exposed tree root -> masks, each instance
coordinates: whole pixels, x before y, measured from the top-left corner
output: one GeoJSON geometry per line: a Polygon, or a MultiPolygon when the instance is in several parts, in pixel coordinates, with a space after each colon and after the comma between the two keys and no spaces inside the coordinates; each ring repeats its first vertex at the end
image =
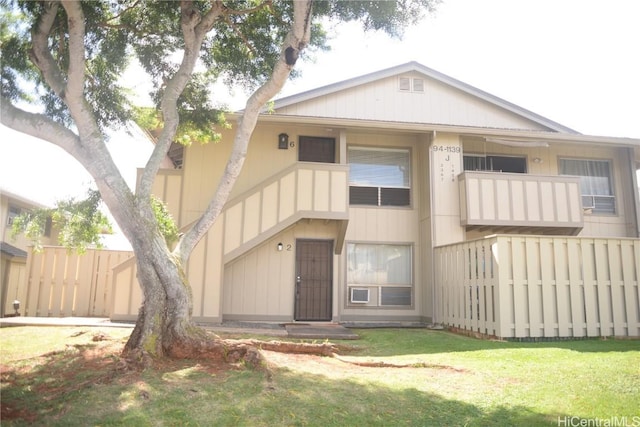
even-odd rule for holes
{"type": "MultiPolygon", "coordinates": [[[[210,336],[205,337],[201,336],[197,339],[185,339],[179,342],[175,342],[168,347],[166,356],[175,359],[209,360],[214,362],[235,364],[240,363],[255,369],[266,367],[266,361],[260,350],[264,350],[283,353],[302,354],[324,356],[330,357],[335,355],[338,347],[330,343],[324,343],[318,344],[275,341],[264,341],[252,339],[243,339],[239,340],[229,339],[222,339],[210,336]]],[[[153,358],[144,351],[130,351],[123,355],[131,366],[138,369],[143,369],[153,364],[153,358]]]]}
{"type": "Polygon", "coordinates": [[[446,365],[435,364],[424,362],[402,363],[392,363],[381,361],[358,361],[342,358],[337,355],[333,356],[342,362],[358,366],[378,368],[423,368],[438,369],[451,370],[457,372],[465,372],[465,370],[446,365]]]}

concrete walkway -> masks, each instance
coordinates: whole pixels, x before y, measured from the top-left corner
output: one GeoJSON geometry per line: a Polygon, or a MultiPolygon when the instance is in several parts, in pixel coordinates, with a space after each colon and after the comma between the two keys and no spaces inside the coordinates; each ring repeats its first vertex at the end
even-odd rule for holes
{"type": "MultiPolygon", "coordinates": [[[[318,339],[347,340],[358,339],[359,337],[349,329],[339,324],[327,323],[292,323],[280,324],[240,322],[236,323],[232,322],[218,325],[202,325],[207,329],[217,333],[242,333],[289,338],[318,339]]],[[[63,317],[21,317],[0,317],[0,327],[21,326],[75,326],[98,327],[122,327],[133,328],[134,323],[124,323],[112,322],[107,318],[63,317]]]]}

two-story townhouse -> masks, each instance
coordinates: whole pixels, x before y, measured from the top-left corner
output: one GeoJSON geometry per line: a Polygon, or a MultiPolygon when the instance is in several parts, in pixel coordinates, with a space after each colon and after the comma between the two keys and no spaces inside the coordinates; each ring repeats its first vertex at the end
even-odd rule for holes
{"type": "MultiPolygon", "coordinates": [[[[195,319],[202,322],[245,321],[274,322],[331,321],[345,323],[441,323],[482,333],[507,337],[542,336],[639,335],[638,273],[640,269],[639,208],[636,174],[640,160],[640,140],[585,135],[417,63],[413,62],[278,100],[259,119],[242,172],[224,212],[194,252],[187,269],[193,291],[195,319]],[[589,276],[588,248],[598,251],[607,250],[607,280],[589,276]],[[620,282],[613,279],[617,270],[625,273],[620,282]]],[[[156,194],[165,198],[180,225],[186,226],[198,217],[215,190],[233,141],[234,128],[223,131],[222,143],[185,147],[182,169],[162,171],[156,183],[156,194]]],[[[113,319],[135,320],[141,296],[133,275],[135,265],[131,259],[115,271],[113,319]]]]}
{"type": "MultiPolygon", "coordinates": [[[[12,226],[14,218],[24,212],[34,209],[47,207],[42,204],[0,187],[0,317],[14,313],[13,301],[24,301],[24,295],[26,275],[26,263],[28,251],[31,244],[23,235],[12,236],[12,226]]],[[[55,244],[55,234],[49,223],[42,240],[44,244],[55,244]]]]}

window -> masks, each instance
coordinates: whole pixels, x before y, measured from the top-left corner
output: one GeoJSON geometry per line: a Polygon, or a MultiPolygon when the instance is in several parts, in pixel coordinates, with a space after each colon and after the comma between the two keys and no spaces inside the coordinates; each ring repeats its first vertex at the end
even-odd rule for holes
{"type": "Polygon", "coordinates": [[[399,80],[399,90],[402,91],[410,91],[410,79],[406,77],[400,77],[399,80]]]}
{"type": "Polygon", "coordinates": [[[384,206],[410,206],[410,153],[408,149],[390,149],[355,147],[348,147],[348,160],[350,167],[349,183],[350,187],[350,204],[357,205],[384,206]]]}
{"type": "Polygon", "coordinates": [[[335,163],[335,139],[331,138],[300,136],[298,150],[298,160],[302,161],[312,162],[335,163]]]}
{"type": "Polygon", "coordinates": [[[347,247],[347,284],[358,289],[368,289],[375,290],[370,294],[377,295],[377,301],[369,301],[368,306],[389,306],[410,307],[412,303],[413,280],[412,275],[412,249],[411,245],[381,244],[349,243],[347,247]]]}
{"type": "Polygon", "coordinates": [[[603,160],[567,159],[560,159],[560,174],[567,175],[579,176],[582,198],[582,204],[585,209],[591,209],[592,213],[603,214],[615,214],[615,197],[613,191],[611,172],[611,167],[609,161],[603,160]]]}
{"type": "Polygon", "coordinates": [[[526,173],[526,160],[524,157],[489,155],[484,156],[478,155],[463,155],[464,171],[492,171],[514,173],[526,173]]]}
{"type": "Polygon", "coordinates": [[[10,205],[9,208],[7,221],[6,225],[8,226],[12,226],[14,219],[20,215],[21,213],[21,209],[17,207],[13,206],[10,205]]]}
{"type": "Polygon", "coordinates": [[[416,92],[424,92],[424,80],[419,78],[414,78],[413,81],[413,91],[416,92]]]}
{"type": "Polygon", "coordinates": [[[400,91],[405,92],[424,92],[425,88],[424,87],[424,79],[420,78],[399,77],[398,82],[398,87],[400,91]]]}

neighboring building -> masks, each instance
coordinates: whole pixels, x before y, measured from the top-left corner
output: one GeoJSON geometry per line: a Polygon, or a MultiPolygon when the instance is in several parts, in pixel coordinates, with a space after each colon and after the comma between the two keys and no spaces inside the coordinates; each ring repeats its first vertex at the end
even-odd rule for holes
{"type": "MultiPolygon", "coordinates": [[[[585,135],[421,65],[413,62],[274,101],[273,111],[260,116],[243,169],[224,211],[190,258],[188,273],[194,296],[194,318],[200,322],[245,321],[277,322],[312,321],[396,323],[400,322],[443,323],[477,332],[508,337],[537,336],[639,335],[638,280],[640,269],[640,207],[636,171],[640,164],[640,140],[585,135]],[[591,288],[589,248],[600,248],[605,243],[608,289],[591,288]],[[617,270],[625,272],[619,290],[613,278],[617,270]],[[526,300],[526,309],[519,308],[521,298],[526,300]],[[563,320],[567,311],[574,317],[563,320]]],[[[161,172],[154,192],[165,199],[179,224],[186,227],[201,214],[216,188],[230,152],[234,129],[224,130],[222,143],[205,145],[194,144],[184,150],[181,169],[161,172]]],[[[114,270],[114,320],[135,319],[141,299],[133,271],[135,264],[130,260],[114,270]]]]}
{"type": "MultiPolygon", "coordinates": [[[[30,243],[22,234],[13,239],[11,229],[14,218],[26,211],[36,208],[45,208],[42,204],[0,188],[0,307],[0,317],[14,313],[13,304],[14,299],[23,302],[26,276],[26,262],[30,243]]],[[[42,244],[55,244],[55,235],[52,239],[51,227],[47,228],[42,244]]]]}

